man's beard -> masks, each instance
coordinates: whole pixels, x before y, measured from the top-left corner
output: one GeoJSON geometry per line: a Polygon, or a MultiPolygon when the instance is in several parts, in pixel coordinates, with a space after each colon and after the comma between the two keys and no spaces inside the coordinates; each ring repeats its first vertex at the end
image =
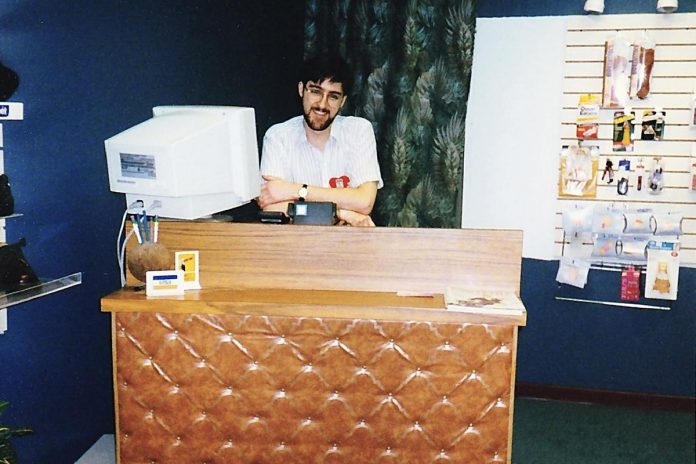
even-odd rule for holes
{"type": "Polygon", "coordinates": [[[333,122],[336,116],[330,117],[330,116],[322,123],[318,123],[311,121],[310,114],[312,110],[310,107],[310,111],[304,112],[304,119],[308,127],[315,131],[322,131],[328,128],[333,122]]]}

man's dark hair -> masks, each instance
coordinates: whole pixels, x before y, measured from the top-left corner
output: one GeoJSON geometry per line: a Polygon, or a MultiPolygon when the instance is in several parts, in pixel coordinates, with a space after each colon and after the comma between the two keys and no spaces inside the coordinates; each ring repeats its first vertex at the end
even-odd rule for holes
{"type": "Polygon", "coordinates": [[[303,64],[300,70],[299,80],[305,84],[309,81],[320,83],[326,80],[342,84],[344,94],[347,95],[351,92],[353,82],[351,73],[348,65],[339,55],[319,55],[307,59],[303,64]]]}

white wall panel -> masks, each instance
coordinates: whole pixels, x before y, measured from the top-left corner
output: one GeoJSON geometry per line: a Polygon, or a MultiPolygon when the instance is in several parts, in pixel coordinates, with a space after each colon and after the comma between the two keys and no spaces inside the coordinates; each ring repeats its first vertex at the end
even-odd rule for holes
{"type": "Polygon", "coordinates": [[[683,262],[696,264],[696,193],[689,189],[691,147],[696,141],[696,129],[689,128],[689,99],[696,84],[696,13],[678,13],[669,15],[654,14],[510,18],[478,18],[473,69],[467,118],[462,227],[522,228],[525,232],[524,257],[557,260],[563,246],[560,212],[579,200],[557,198],[559,150],[563,144],[575,143],[575,120],[579,96],[584,93],[601,93],[605,40],[618,31],[628,38],[637,37],[646,29],[657,43],[651,93],[647,99],[631,101],[631,108],[640,114],[645,109],[660,108],[667,112],[664,141],[636,141],[633,152],[624,154],[612,152],[612,110],[602,109],[600,117],[600,172],[607,158],[617,161],[625,156],[635,161],[642,157],[647,162],[660,155],[665,171],[665,189],[656,196],[632,189],[622,198],[616,191],[616,180],[612,186],[600,182],[597,199],[583,201],[594,204],[625,202],[627,206],[648,206],[658,213],[677,211],[684,214],[683,262]]]}
{"type": "Polygon", "coordinates": [[[477,18],[473,68],[466,122],[462,227],[523,229],[524,233],[523,255],[527,257],[551,259],[554,252],[554,210],[556,191],[555,178],[557,171],[556,156],[560,131],[560,117],[564,52],[565,17],[534,17],[530,18],[477,18]]]}

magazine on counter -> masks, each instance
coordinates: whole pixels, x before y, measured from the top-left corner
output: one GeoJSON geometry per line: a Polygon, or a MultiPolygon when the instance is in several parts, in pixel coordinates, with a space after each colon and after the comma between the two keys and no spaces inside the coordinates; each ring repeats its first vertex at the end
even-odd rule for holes
{"type": "Polygon", "coordinates": [[[517,315],[526,315],[525,307],[519,297],[514,292],[505,292],[482,290],[470,290],[462,288],[452,287],[447,287],[445,291],[445,301],[448,310],[484,314],[508,315],[512,316],[517,315]]]}

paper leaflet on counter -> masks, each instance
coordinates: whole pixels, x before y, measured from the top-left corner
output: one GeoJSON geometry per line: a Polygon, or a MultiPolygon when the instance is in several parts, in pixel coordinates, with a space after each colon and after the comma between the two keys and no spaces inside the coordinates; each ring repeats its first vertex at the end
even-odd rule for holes
{"type": "Polygon", "coordinates": [[[491,290],[472,290],[456,287],[447,287],[444,294],[445,302],[448,310],[481,314],[512,315],[524,315],[526,312],[524,305],[518,296],[511,292],[503,292],[491,290]]]}

